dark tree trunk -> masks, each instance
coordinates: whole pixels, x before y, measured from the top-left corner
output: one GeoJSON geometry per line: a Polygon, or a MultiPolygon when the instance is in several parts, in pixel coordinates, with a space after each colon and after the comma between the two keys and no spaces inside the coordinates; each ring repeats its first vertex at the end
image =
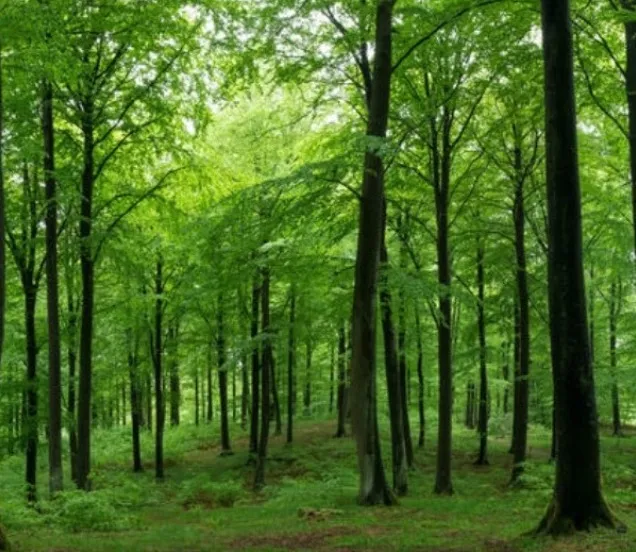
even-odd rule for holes
{"type": "Polygon", "coordinates": [[[200,394],[200,387],[199,370],[196,366],[194,376],[194,394],[195,394],[194,398],[195,422],[195,426],[200,426],[200,400],[199,402],[200,397],[199,392],[200,394]]]}
{"type": "MultiPolygon", "coordinates": [[[[634,250],[636,253],[636,22],[633,18],[633,13],[631,17],[625,20],[626,64],[625,80],[628,112],[629,128],[629,139],[631,186],[632,212],[632,223],[634,234],[634,250]]],[[[631,12],[635,11],[635,5],[633,0],[621,0],[622,7],[631,12]]]]}
{"type": "Polygon", "coordinates": [[[408,489],[408,466],[406,454],[404,431],[404,419],[402,411],[402,393],[400,387],[401,379],[394,325],[392,317],[391,294],[388,285],[388,277],[387,272],[389,265],[388,255],[384,235],[380,255],[380,275],[379,279],[380,287],[381,318],[384,342],[385,362],[391,431],[392,458],[393,488],[398,496],[406,496],[408,489]]]}
{"type": "Polygon", "coordinates": [[[569,0],[542,0],[542,23],[545,70],[546,148],[549,256],[548,272],[552,363],[556,402],[557,457],[554,495],[546,514],[538,528],[540,533],[558,534],[575,530],[587,530],[598,525],[615,526],[615,522],[604,500],[601,489],[600,448],[593,369],[591,363],[583,269],[581,202],[578,167],[572,37],[569,0]]]}
{"type": "Polygon", "coordinates": [[[131,410],[132,438],[133,464],[133,471],[137,473],[143,471],[143,467],[141,457],[140,426],[142,407],[140,388],[141,388],[141,381],[138,369],[138,339],[131,328],[128,331],[128,343],[129,349],[128,360],[131,410]]]}
{"type": "Polygon", "coordinates": [[[170,377],[170,420],[171,426],[178,426],[180,422],[180,405],[181,401],[180,378],[179,370],[178,347],[179,332],[178,331],[178,322],[175,326],[171,326],[168,331],[168,339],[170,343],[170,357],[169,355],[170,367],[169,371],[170,377]]]}
{"type": "Polygon", "coordinates": [[[622,283],[619,278],[618,284],[612,281],[610,292],[610,307],[609,305],[610,315],[609,321],[610,329],[610,369],[612,380],[612,410],[613,432],[613,436],[622,436],[622,431],[620,410],[618,381],[617,368],[617,322],[620,314],[622,301],[622,283]]]}
{"type": "Polygon", "coordinates": [[[145,383],[146,391],[145,389],[146,409],[146,426],[148,431],[152,432],[152,421],[153,417],[152,402],[152,376],[150,372],[148,372],[145,379],[145,383]]]}
{"type": "Polygon", "coordinates": [[[259,306],[261,291],[261,287],[259,281],[259,277],[255,276],[252,288],[251,321],[251,336],[252,342],[251,365],[252,379],[251,384],[252,406],[250,424],[250,439],[249,452],[256,455],[258,451],[258,437],[260,390],[260,374],[261,370],[260,361],[260,348],[257,339],[259,335],[259,306]]]}
{"type": "Polygon", "coordinates": [[[25,321],[26,343],[26,415],[24,423],[26,438],[26,472],[27,500],[34,503],[37,499],[36,477],[37,473],[38,425],[38,392],[37,369],[37,351],[35,318],[37,289],[30,283],[25,282],[24,292],[25,296],[25,321]]]}
{"type": "Polygon", "coordinates": [[[346,403],[346,365],[347,361],[346,334],[345,326],[343,321],[340,326],[338,332],[338,375],[337,398],[337,411],[338,415],[337,426],[335,437],[340,438],[344,437],[346,433],[345,429],[346,413],[347,408],[346,403]]]}
{"type": "Polygon", "coordinates": [[[218,375],[221,415],[221,441],[222,455],[231,455],[232,453],[230,438],[228,412],[228,390],[226,358],[225,357],[224,312],[223,297],[219,294],[217,310],[217,351],[218,375]]]}
{"type": "Polygon", "coordinates": [[[294,398],[295,391],[293,377],[295,371],[296,357],[295,328],[296,306],[296,294],[295,285],[291,286],[291,299],[289,325],[288,344],[287,382],[288,393],[287,398],[287,434],[286,439],[287,443],[292,443],[293,439],[294,398]]]}
{"type": "Polygon", "coordinates": [[[57,185],[55,173],[54,142],[53,87],[46,79],[42,84],[42,131],[43,137],[46,213],[45,217],[46,233],[47,318],[48,326],[49,398],[49,436],[48,440],[49,450],[49,490],[52,495],[63,490],[62,450],[62,418],[61,397],[62,393],[61,370],[61,345],[59,311],[57,233],[57,185]]]}
{"type": "Polygon", "coordinates": [[[163,345],[162,341],[163,337],[163,310],[164,306],[163,295],[164,290],[163,285],[163,262],[160,257],[156,265],[155,288],[156,297],[155,306],[155,326],[154,337],[151,349],[154,367],[155,406],[156,414],[155,443],[155,475],[158,480],[163,480],[164,476],[163,447],[163,437],[165,421],[163,373],[162,362],[163,345]]]}
{"type": "Polygon", "coordinates": [[[330,416],[333,412],[335,393],[334,394],[335,371],[335,346],[332,340],[330,343],[330,359],[329,392],[329,412],[330,416]]]}
{"type": "MultiPolygon", "coordinates": [[[[352,423],[357,446],[357,454],[360,477],[359,500],[361,504],[370,505],[383,503],[389,505],[396,502],[387,482],[381,455],[377,416],[376,393],[376,352],[375,335],[378,270],[384,223],[384,166],[382,157],[371,147],[365,153],[355,274],[352,334],[352,378],[350,398],[352,423]]],[[[376,11],[375,52],[372,82],[367,88],[368,125],[366,135],[380,139],[386,138],[390,100],[392,61],[392,24],[393,0],[378,0],[376,11]]]]}
{"type": "Polygon", "coordinates": [[[263,344],[262,358],[261,405],[260,435],[258,442],[258,453],[256,465],[254,484],[254,489],[261,489],[265,484],[265,468],[269,435],[270,413],[270,385],[271,367],[270,363],[272,358],[271,347],[270,322],[270,275],[268,267],[262,269],[262,287],[260,292],[262,324],[261,329],[264,337],[263,344]]]}
{"type": "Polygon", "coordinates": [[[79,225],[80,255],[82,287],[79,369],[78,419],[77,424],[78,440],[77,463],[77,485],[79,489],[90,490],[91,448],[92,352],[94,297],[94,261],[91,243],[92,227],[92,211],[94,180],[94,142],[93,105],[91,99],[87,98],[84,102],[82,123],[84,164],[82,178],[80,220],[79,225]]]}
{"type": "Polygon", "coordinates": [[[484,269],[484,249],[482,244],[479,244],[477,255],[477,274],[478,296],[478,323],[480,359],[479,413],[478,426],[480,440],[479,455],[476,463],[479,465],[488,465],[488,460],[487,448],[488,444],[488,419],[489,415],[488,402],[488,383],[487,360],[485,310],[484,306],[485,294],[484,269]]]}
{"type": "Polygon", "coordinates": [[[525,242],[525,223],[524,176],[522,154],[516,128],[513,127],[516,142],[514,155],[516,180],[513,215],[515,235],[516,269],[518,312],[518,341],[517,362],[515,366],[515,400],[513,418],[513,435],[512,448],[513,458],[512,483],[516,482],[523,473],[526,458],[529,396],[530,337],[529,312],[529,297],[527,277],[525,242]]]}
{"type": "Polygon", "coordinates": [[[417,364],[418,386],[418,405],[419,427],[418,446],[420,449],[424,448],[425,440],[425,419],[424,394],[423,354],[422,331],[419,312],[416,306],[415,313],[415,318],[417,337],[416,335],[417,349],[417,364]]]}
{"type": "Polygon", "coordinates": [[[273,353],[273,347],[270,346],[270,368],[271,374],[270,385],[272,392],[272,400],[274,409],[275,429],[275,435],[282,435],[282,418],[279,397],[276,374],[276,365],[273,353]]]}
{"type": "MultiPolygon", "coordinates": [[[[241,427],[244,431],[247,426],[247,420],[249,413],[249,403],[250,399],[248,369],[248,356],[247,351],[244,347],[241,353],[241,427]]],[[[248,332],[247,329],[247,318],[244,314],[244,294],[241,287],[238,294],[239,304],[239,315],[241,322],[240,326],[242,335],[246,336],[248,332]]]]}
{"type": "Polygon", "coordinates": [[[213,420],[213,415],[214,411],[213,404],[213,362],[212,358],[213,350],[213,339],[209,340],[207,352],[207,379],[206,398],[207,408],[206,417],[207,423],[211,423],[213,420]]]}
{"type": "Polygon", "coordinates": [[[510,378],[509,355],[509,342],[507,342],[502,345],[503,351],[503,358],[502,375],[504,382],[504,388],[502,406],[504,416],[509,410],[509,382],[510,378]]]}
{"type": "Polygon", "coordinates": [[[469,429],[474,429],[475,427],[474,420],[475,422],[475,401],[476,397],[475,388],[475,384],[471,381],[466,385],[467,392],[466,401],[465,426],[469,429]]]}

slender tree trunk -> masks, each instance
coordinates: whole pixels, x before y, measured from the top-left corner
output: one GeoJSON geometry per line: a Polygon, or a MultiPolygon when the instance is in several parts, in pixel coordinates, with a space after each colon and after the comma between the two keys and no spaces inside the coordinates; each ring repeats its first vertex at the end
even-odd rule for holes
{"type": "MultiPolygon", "coordinates": [[[[529,396],[530,336],[529,305],[529,294],[528,290],[525,243],[525,210],[523,165],[521,148],[517,140],[515,148],[515,171],[517,176],[516,183],[513,215],[515,232],[516,271],[518,303],[518,362],[515,366],[515,396],[513,430],[513,442],[512,446],[513,458],[512,483],[516,482],[523,473],[526,458],[529,396]]],[[[518,133],[515,126],[513,127],[515,137],[518,133]]]]}
{"type": "MultiPolygon", "coordinates": [[[[626,64],[625,81],[628,111],[629,129],[629,133],[628,142],[630,154],[631,192],[632,208],[632,223],[634,235],[634,250],[636,253],[636,22],[633,18],[632,12],[631,17],[625,19],[626,64]]],[[[621,0],[622,7],[630,12],[635,11],[635,6],[633,0],[621,0]]]]}
{"type": "Polygon", "coordinates": [[[555,489],[551,503],[537,530],[542,533],[557,534],[589,529],[598,525],[615,526],[615,521],[604,500],[601,489],[600,448],[593,369],[591,363],[583,269],[581,202],[578,168],[572,37],[569,0],[542,0],[542,22],[545,70],[546,148],[549,256],[548,273],[552,363],[556,401],[557,452],[555,489]]]}
{"type": "MultiPolygon", "coordinates": [[[[361,504],[370,505],[383,503],[388,505],[395,504],[395,498],[387,483],[381,453],[377,418],[376,389],[376,354],[375,335],[378,270],[384,223],[384,167],[382,158],[375,149],[369,148],[365,153],[355,274],[352,332],[352,378],[350,399],[353,430],[356,440],[360,481],[359,500],[361,504]]],[[[380,139],[386,138],[390,100],[392,61],[392,24],[393,0],[378,0],[376,10],[375,51],[372,82],[367,88],[368,123],[366,135],[380,139]]]]}
{"type": "Polygon", "coordinates": [[[312,357],[313,351],[311,337],[306,340],[306,355],[305,378],[305,388],[303,397],[304,413],[305,416],[311,416],[311,401],[312,397],[311,388],[311,383],[312,357]]]}
{"type": "Polygon", "coordinates": [[[46,213],[45,217],[46,233],[46,267],[49,377],[49,490],[52,495],[63,490],[62,452],[61,367],[61,349],[59,309],[57,240],[57,186],[55,172],[54,148],[53,87],[46,79],[42,84],[42,131],[43,137],[46,213]]]}
{"type": "Polygon", "coordinates": [[[335,394],[334,390],[335,374],[335,346],[332,340],[330,343],[330,369],[329,392],[329,412],[330,416],[333,412],[335,394]]]}
{"type": "Polygon", "coordinates": [[[272,358],[271,349],[270,320],[270,276],[269,269],[266,267],[262,269],[262,287],[260,292],[262,324],[261,328],[264,335],[262,357],[261,406],[260,434],[258,442],[258,453],[255,473],[254,488],[259,489],[265,485],[265,468],[269,435],[270,413],[270,383],[271,369],[270,362],[272,358]]]}
{"type": "Polygon", "coordinates": [[[221,416],[221,441],[222,455],[231,455],[232,453],[230,438],[228,414],[228,393],[227,370],[225,354],[224,315],[223,297],[219,294],[217,312],[217,358],[219,374],[218,380],[219,385],[221,416]]]}
{"type": "MultiPolygon", "coordinates": [[[[6,250],[4,238],[5,234],[5,202],[4,179],[4,106],[3,83],[2,50],[2,44],[0,41],[0,366],[2,366],[2,362],[4,346],[5,324],[6,292],[6,250]]],[[[0,535],[0,541],[4,538],[0,535]]]]}
{"type": "Polygon", "coordinates": [[[77,465],[77,485],[79,489],[90,490],[91,452],[92,350],[94,299],[94,262],[91,244],[92,226],[92,211],[94,180],[94,136],[92,99],[88,98],[84,101],[82,125],[84,162],[81,191],[81,203],[79,229],[82,288],[79,369],[78,418],[77,422],[78,440],[77,465]]]}
{"type": "Polygon", "coordinates": [[[383,237],[380,256],[380,289],[381,317],[384,341],[385,361],[390,417],[392,453],[393,488],[398,496],[406,496],[408,489],[408,466],[406,452],[404,430],[404,419],[402,411],[402,395],[400,387],[401,382],[395,331],[392,317],[391,300],[391,294],[389,290],[387,270],[389,265],[388,256],[384,235],[383,237]]]}
{"type": "Polygon", "coordinates": [[[163,345],[162,341],[163,337],[163,310],[164,306],[163,295],[163,262],[160,256],[156,266],[155,287],[156,298],[155,305],[155,328],[152,351],[154,366],[155,403],[156,417],[155,442],[155,475],[158,480],[163,480],[164,476],[163,447],[163,437],[165,421],[163,373],[162,362],[163,345]]]}
{"type": "Polygon", "coordinates": [[[415,315],[417,351],[417,364],[418,386],[418,407],[419,425],[418,446],[420,449],[424,448],[425,440],[425,419],[424,394],[423,354],[422,331],[419,311],[416,306],[415,311],[415,315]]]}
{"type": "Polygon", "coordinates": [[[128,344],[129,350],[128,359],[130,394],[132,434],[133,470],[136,473],[143,471],[143,467],[141,457],[140,426],[142,407],[140,390],[141,382],[138,370],[138,339],[132,328],[128,330],[128,344]]]}
{"type": "Polygon", "coordinates": [[[145,379],[146,387],[145,397],[146,399],[146,423],[148,431],[152,432],[152,421],[153,417],[152,400],[152,376],[150,372],[148,372],[145,379]]]}
{"type": "Polygon", "coordinates": [[[293,284],[290,291],[291,295],[290,316],[289,322],[288,349],[287,382],[288,391],[287,402],[287,435],[286,437],[287,443],[292,443],[293,439],[294,398],[295,389],[294,388],[293,375],[295,371],[296,354],[295,333],[296,301],[296,290],[293,284]]]}
{"type": "Polygon", "coordinates": [[[169,372],[170,376],[170,420],[171,426],[178,426],[180,422],[180,409],[181,397],[179,369],[178,348],[179,330],[178,332],[178,321],[175,326],[171,326],[168,331],[168,339],[170,343],[170,368],[169,372]]]}
{"type": "Polygon", "coordinates": [[[200,426],[200,405],[199,398],[200,388],[199,371],[198,366],[195,368],[194,379],[194,402],[195,426],[200,426]]]}
{"type": "Polygon", "coordinates": [[[346,407],[346,372],[347,358],[346,333],[344,321],[342,321],[338,331],[338,376],[337,399],[337,411],[338,415],[337,426],[335,437],[340,438],[344,437],[346,433],[345,426],[347,405],[346,407]]]}
{"type": "Polygon", "coordinates": [[[207,356],[207,390],[206,388],[207,410],[206,417],[207,423],[211,423],[213,420],[213,384],[212,386],[213,378],[213,363],[212,359],[213,349],[213,342],[211,338],[208,343],[207,356]]]}
{"type": "Polygon", "coordinates": [[[617,370],[617,322],[621,311],[622,293],[622,283],[619,278],[618,284],[612,281],[610,292],[610,318],[609,316],[610,334],[609,338],[610,344],[610,369],[612,380],[612,409],[613,431],[613,436],[621,436],[622,432],[619,397],[619,392],[617,370]]]}
{"type": "MultiPolygon", "coordinates": [[[[403,286],[400,286],[399,299],[399,324],[398,343],[400,388],[401,410],[403,421],[403,428],[405,448],[407,463],[409,468],[413,467],[414,461],[414,456],[410,424],[408,397],[409,381],[406,357],[406,300],[403,286]]],[[[402,271],[406,271],[406,251],[402,243],[400,251],[400,267],[402,271]]]]}
{"type": "Polygon", "coordinates": [[[32,502],[37,501],[37,489],[36,485],[38,437],[39,432],[38,423],[38,392],[37,369],[37,351],[35,318],[37,291],[33,284],[25,282],[24,292],[25,296],[26,367],[27,371],[26,376],[26,416],[24,424],[26,431],[26,473],[27,501],[32,502]]]}
{"type": "Polygon", "coordinates": [[[488,459],[487,449],[488,443],[488,384],[487,361],[486,331],[485,312],[484,304],[485,296],[484,267],[484,249],[482,244],[479,244],[477,255],[477,274],[478,296],[478,322],[480,353],[480,375],[479,398],[479,410],[478,427],[480,439],[479,455],[476,463],[479,465],[488,465],[488,459]]]}
{"type": "Polygon", "coordinates": [[[252,379],[251,384],[252,406],[250,424],[250,439],[249,452],[256,455],[258,451],[259,400],[260,386],[260,374],[261,370],[260,361],[260,348],[257,339],[259,335],[259,303],[261,299],[261,286],[257,275],[255,276],[252,288],[251,321],[251,334],[252,344],[251,363],[252,379]]]}
{"type": "Polygon", "coordinates": [[[273,347],[270,346],[270,368],[271,374],[270,385],[272,392],[272,399],[274,408],[275,428],[275,435],[282,435],[282,420],[276,375],[276,365],[273,353],[273,347]]]}

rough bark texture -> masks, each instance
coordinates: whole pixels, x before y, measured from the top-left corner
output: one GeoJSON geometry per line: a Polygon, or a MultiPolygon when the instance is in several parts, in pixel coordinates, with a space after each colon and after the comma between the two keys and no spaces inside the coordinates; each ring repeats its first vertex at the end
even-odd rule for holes
{"type": "Polygon", "coordinates": [[[393,487],[398,496],[406,496],[408,489],[408,465],[407,461],[402,408],[402,399],[400,370],[396,345],[396,339],[391,304],[392,299],[388,284],[388,276],[387,272],[389,264],[388,253],[383,235],[380,257],[380,291],[381,319],[384,342],[385,366],[389,406],[391,433],[392,459],[393,487]]]}
{"type": "Polygon", "coordinates": [[[478,427],[480,442],[479,453],[476,464],[481,465],[488,465],[488,455],[487,451],[488,443],[488,418],[489,414],[488,401],[488,383],[487,360],[486,329],[484,299],[485,301],[484,262],[484,253],[483,244],[478,245],[477,260],[478,311],[478,321],[480,370],[480,374],[478,420],[478,427]]]}
{"type": "MultiPolygon", "coordinates": [[[[393,504],[395,499],[387,483],[381,456],[376,407],[376,349],[375,345],[376,297],[379,259],[382,241],[384,192],[384,162],[375,149],[369,148],[365,154],[355,275],[352,335],[352,360],[351,415],[356,442],[360,479],[359,501],[363,504],[393,504]]],[[[386,137],[390,99],[393,0],[381,0],[377,3],[375,55],[371,89],[367,90],[369,114],[367,135],[381,140],[386,137]]]]}
{"type": "Polygon", "coordinates": [[[555,405],[557,441],[556,478],[553,498],[545,516],[539,525],[538,532],[553,534],[589,529],[599,525],[614,527],[615,523],[601,492],[600,453],[595,391],[587,321],[583,260],[581,204],[578,164],[570,5],[568,0],[542,0],[542,21],[545,73],[546,135],[546,164],[547,170],[549,255],[548,274],[552,361],[556,401],[555,405]]]}

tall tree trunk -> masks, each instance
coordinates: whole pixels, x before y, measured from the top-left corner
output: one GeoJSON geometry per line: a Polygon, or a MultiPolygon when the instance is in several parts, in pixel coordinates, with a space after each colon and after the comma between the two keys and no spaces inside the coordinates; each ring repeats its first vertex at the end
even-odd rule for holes
{"type": "Polygon", "coordinates": [[[415,315],[417,351],[417,364],[418,386],[418,406],[419,426],[418,445],[419,449],[424,448],[425,440],[425,419],[424,394],[423,354],[422,331],[420,317],[418,308],[416,306],[415,311],[415,315]]]}
{"type": "Polygon", "coordinates": [[[275,435],[282,435],[282,420],[276,375],[276,365],[273,353],[273,347],[270,346],[270,369],[271,373],[270,378],[270,385],[272,393],[272,399],[274,410],[273,412],[275,421],[275,435]]]}
{"type": "Polygon", "coordinates": [[[250,439],[249,452],[256,455],[258,451],[258,435],[259,413],[260,374],[261,370],[260,361],[260,348],[257,339],[259,335],[259,305],[261,293],[261,285],[259,282],[259,277],[255,276],[252,288],[251,321],[251,337],[252,341],[251,364],[252,379],[251,384],[252,406],[250,424],[250,439]]]}
{"type": "MultiPolygon", "coordinates": [[[[636,22],[633,18],[633,13],[631,13],[631,17],[625,19],[626,65],[625,82],[628,112],[629,128],[629,139],[631,186],[632,214],[632,223],[634,235],[634,252],[636,252],[636,22]]],[[[621,0],[621,4],[623,8],[631,12],[634,12],[636,8],[633,0],[621,0]]]]}
{"type": "Polygon", "coordinates": [[[256,465],[254,484],[254,489],[261,489],[265,484],[265,468],[269,435],[270,413],[270,384],[271,368],[270,363],[272,358],[271,351],[270,318],[270,276],[269,269],[266,267],[262,269],[262,287],[260,291],[262,324],[261,329],[264,337],[263,344],[262,358],[261,407],[260,434],[258,441],[258,453],[256,465]]]}
{"type": "MultiPolygon", "coordinates": [[[[250,399],[249,388],[248,365],[248,356],[246,348],[242,348],[241,355],[241,427],[244,431],[247,426],[247,419],[249,412],[249,403],[250,399]]],[[[238,298],[239,302],[239,317],[241,321],[240,325],[242,337],[248,335],[247,324],[247,318],[244,314],[243,310],[244,306],[244,294],[242,290],[244,288],[239,288],[238,298]]]]}
{"type": "Polygon", "coordinates": [[[170,343],[170,357],[169,355],[170,367],[169,371],[170,377],[170,420],[171,426],[178,426],[180,422],[180,409],[181,397],[179,369],[178,348],[179,330],[177,321],[175,325],[170,327],[168,331],[168,339],[170,343]]]}
{"type": "Polygon", "coordinates": [[[162,480],[164,476],[163,447],[163,437],[165,421],[163,372],[162,363],[163,345],[162,341],[163,337],[163,310],[164,306],[163,295],[163,262],[160,256],[156,266],[155,285],[156,300],[155,301],[155,326],[154,337],[152,345],[152,350],[154,369],[155,403],[156,417],[155,440],[155,475],[158,480],[162,480]]]}
{"type": "Polygon", "coordinates": [[[601,489],[600,448],[593,369],[591,363],[583,269],[581,202],[578,167],[572,37],[569,0],[542,0],[542,20],[545,72],[546,136],[546,165],[547,169],[549,258],[548,269],[551,346],[556,405],[557,456],[554,494],[550,505],[538,528],[539,532],[553,534],[589,529],[601,525],[615,527],[615,521],[604,500],[601,489]]]}
{"type": "Polygon", "coordinates": [[[609,321],[610,329],[609,327],[610,355],[610,369],[612,380],[612,409],[613,431],[613,436],[621,436],[622,432],[619,397],[619,392],[617,370],[617,322],[620,314],[622,301],[622,283],[619,277],[618,284],[612,281],[610,292],[610,303],[609,307],[610,313],[609,321]]]}
{"type": "MultiPolygon", "coordinates": [[[[356,442],[360,481],[359,502],[368,505],[383,503],[388,505],[395,504],[395,498],[387,483],[381,454],[377,416],[376,391],[376,347],[375,343],[376,297],[378,270],[384,223],[384,166],[382,158],[375,149],[369,148],[365,153],[355,274],[352,332],[352,378],[350,398],[352,423],[356,442]]],[[[392,16],[394,0],[378,0],[376,10],[375,51],[372,82],[367,90],[368,121],[367,135],[381,140],[386,137],[390,99],[392,63],[392,16]]]]}
{"type": "Polygon", "coordinates": [[[46,233],[47,318],[48,324],[49,398],[48,442],[49,446],[49,490],[52,495],[63,489],[62,455],[61,362],[61,346],[59,312],[58,273],[57,238],[57,198],[54,151],[53,87],[46,79],[42,84],[42,131],[43,137],[46,213],[45,217],[46,233]]]}
{"type": "Polygon", "coordinates": [[[333,412],[335,394],[334,390],[335,376],[335,346],[332,340],[330,343],[330,368],[329,391],[329,412],[330,416],[333,412]]]}
{"type": "Polygon", "coordinates": [[[305,377],[305,387],[303,396],[304,414],[306,416],[311,416],[311,401],[312,397],[311,388],[311,381],[312,359],[313,351],[311,337],[309,337],[306,342],[306,354],[305,377]]]}
{"type": "Polygon", "coordinates": [[[152,375],[150,371],[146,374],[145,383],[146,413],[146,424],[148,431],[152,432],[152,421],[153,417],[152,400],[152,375]]]}
{"type": "Polygon", "coordinates": [[[384,235],[383,237],[380,256],[380,288],[381,318],[384,340],[385,366],[389,404],[391,432],[393,487],[398,496],[406,496],[408,489],[408,466],[406,454],[404,431],[404,420],[402,410],[402,395],[400,387],[401,380],[395,332],[392,316],[391,301],[391,295],[388,285],[388,276],[387,272],[389,264],[388,255],[384,235]]]}
{"type": "Polygon", "coordinates": [[[288,387],[287,403],[287,435],[286,437],[287,443],[292,443],[293,439],[294,398],[295,391],[293,377],[295,370],[296,357],[295,328],[296,306],[296,290],[293,283],[290,292],[291,296],[288,342],[287,389],[288,387]]]}
{"type": "Polygon", "coordinates": [[[345,426],[347,405],[346,404],[346,373],[347,357],[346,334],[345,323],[342,321],[338,331],[338,375],[337,398],[337,414],[338,412],[337,427],[335,437],[340,438],[344,437],[346,433],[345,426]]]}
{"type": "Polygon", "coordinates": [[[207,408],[206,417],[207,423],[211,423],[213,420],[213,414],[214,410],[213,405],[213,362],[212,358],[213,350],[213,341],[211,338],[208,343],[207,354],[207,381],[206,398],[207,408]]]}
{"type": "Polygon", "coordinates": [[[194,380],[194,406],[195,422],[195,426],[200,426],[200,400],[199,402],[200,397],[199,392],[200,394],[200,386],[199,371],[198,367],[199,366],[195,367],[194,380]]]}
{"type": "Polygon", "coordinates": [[[232,455],[230,439],[228,413],[228,393],[227,370],[225,354],[224,317],[224,308],[222,294],[218,296],[217,316],[217,352],[219,392],[220,396],[221,420],[221,441],[222,455],[232,455]]]}
{"type": "Polygon", "coordinates": [[[476,463],[479,465],[488,465],[487,447],[488,443],[488,384],[487,361],[486,331],[485,312],[484,304],[485,296],[484,267],[484,249],[481,242],[478,247],[477,258],[478,311],[478,323],[480,359],[479,413],[478,426],[480,440],[479,455],[476,463]]]}
{"type": "MultiPolygon", "coordinates": [[[[529,396],[530,336],[529,303],[525,243],[525,213],[523,165],[521,147],[517,137],[514,154],[516,181],[513,215],[515,234],[516,269],[518,312],[518,362],[515,366],[515,397],[513,427],[513,442],[512,446],[513,458],[512,483],[516,482],[523,473],[526,458],[529,396]]],[[[514,135],[518,136],[517,127],[513,127],[514,135]]]]}
{"type": "Polygon", "coordinates": [[[5,202],[4,179],[4,106],[3,83],[2,50],[2,45],[0,41],[0,366],[2,366],[2,362],[4,346],[5,324],[6,292],[6,250],[4,238],[5,234],[5,202]]]}
{"type": "Polygon", "coordinates": [[[509,342],[507,341],[502,345],[503,351],[503,355],[502,375],[504,382],[504,388],[502,406],[504,416],[509,410],[509,380],[510,376],[509,357],[509,342]]]}
{"type": "Polygon", "coordinates": [[[36,485],[38,437],[39,432],[38,423],[38,392],[37,369],[37,351],[35,318],[37,291],[36,287],[30,282],[24,282],[26,349],[26,415],[24,424],[26,437],[26,472],[27,500],[34,503],[37,499],[37,490],[36,485]]]}
{"type": "Polygon", "coordinates": [[[78,440],[77,465],[77,485],[79,489],[90,490],[91,452],[92,350],[94,301],[94,261],[91,243],[92,227],[92,211],[94,180],[94,132],[92,99],[88,98],[84,101],[82,123],[84,164],[82,177],[80,218],[79,227],[82,288],[79,369],[78,418],[77,422],[78,440]]]}
{"type": "Polygon", "coordinates": [[[138,338],[134,333],[132,328],[128,330],[128,349],[129,347],[128,360],[131,410],[132,440],[133,462],[133,471],[136,473],[143,471],[143,467],[141,458],[140,425],[142,408],[140,388],[141,382],[138,367],[139,362],[138,357],[138,338]]]}
{"type": "MultiPolygon", "coordinates": [[[[409,381],[406,357],[406,300],[403,286],[400,286],[399,297],[399,324],[398,343],[400,388],[401,410],[403,421],[403,428],[405,449],[408,468],[413,467],[414,461],[414,456],[410,424],[408,397],[409,381]]],[[[402,271],[406,271],[407,251],[401,243],[400,252],[400,267],[402,271]]]]}

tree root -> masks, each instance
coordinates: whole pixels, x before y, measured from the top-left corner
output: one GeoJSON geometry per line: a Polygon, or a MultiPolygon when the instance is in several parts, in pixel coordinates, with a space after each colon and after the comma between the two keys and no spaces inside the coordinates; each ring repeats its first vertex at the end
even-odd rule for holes
{"type": "Polygon", "coordinates": [[[627,531],[626,526],[615,518],[605,501],[601,499],[601,504],[580,515],[575,515],[563,512],[561,507],[556,498],[553,498],[544,516],[536,529],[529,534],[536,536],[548,535],[553,536],[570,535],[580,531],[591,531],[598,528],[612,529],[622,533],[627,531]]]}

